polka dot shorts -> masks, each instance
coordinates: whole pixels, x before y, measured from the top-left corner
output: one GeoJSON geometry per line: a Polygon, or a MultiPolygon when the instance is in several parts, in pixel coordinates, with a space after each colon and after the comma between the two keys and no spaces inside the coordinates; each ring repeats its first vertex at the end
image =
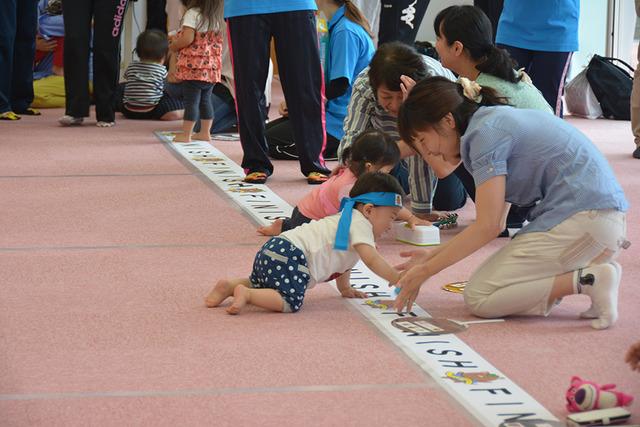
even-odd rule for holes
{"type": "Polygon", "coordinates": [[[253,288],[264,288],[273,289],[279,292],[285,302],[285,311],[297,312],[301,308],[310,278],[307,261],[303,252],[289,241],[279,237],[273,237],[265,243],[255,258],[250,279],[253,288]]]}

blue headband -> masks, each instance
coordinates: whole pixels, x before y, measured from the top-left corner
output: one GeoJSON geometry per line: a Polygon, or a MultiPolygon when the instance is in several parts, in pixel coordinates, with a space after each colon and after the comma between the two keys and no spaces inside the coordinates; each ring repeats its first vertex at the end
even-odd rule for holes
{"type": "Polygon", "coordinates": [[[341,200],[340,211],[342,211],[341,217],[339,221],[335,240],[334,249],[338,250],[347,251],[349,240],[349,232],[352,219],[353,209],[356,203],[372,204],[375,206],[383,206],[402,207],[402,199],[400,194],[388,192],[370,192],[351,198],[346,197],[341,200]]]}

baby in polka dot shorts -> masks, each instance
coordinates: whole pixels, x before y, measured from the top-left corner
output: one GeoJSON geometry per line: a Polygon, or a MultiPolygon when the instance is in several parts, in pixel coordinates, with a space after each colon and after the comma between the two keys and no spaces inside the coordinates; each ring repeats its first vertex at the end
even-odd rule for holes
{"type": "Polygon", "coordinates": [[[366,294],[350,287],[350,271],[360,259],[375,273],[392,284],[397,283],[401,274],[388,264],[375,248],[375,240],[388,230],[402,208],[401,200],[402,188],[393,176],[380,172],[364,173],[352,187],[348,198],[343,198],[340,213],[305,224],[270,239],[265,243],[255,257],[250,278],[220,279],[204,301],[209,308],[218,306],[229,297],[233,297],[233,302],[227,309],[228,314],[237,314],[248,304],[279,312],[296,312],[302,307],[306,290],[316,284],[336,279],[337,287],[344,298],[365,298],[366,294]]]}

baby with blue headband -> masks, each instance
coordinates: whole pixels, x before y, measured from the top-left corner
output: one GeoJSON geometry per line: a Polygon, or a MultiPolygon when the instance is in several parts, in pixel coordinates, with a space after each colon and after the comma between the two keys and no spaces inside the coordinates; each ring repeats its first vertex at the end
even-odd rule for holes
{"type": "Polygon", "coordinates": [[[262,247],[255,257],[250,278],[220,279],[204,301],[208,307],[216,307],[228,298],[233,296],[233,302],[227,309],[228,314],[237,314],[248,304],[278,312],[297,312],[302,306],[306,290],[316,284],[336,279],[337,287],[344,298],[366,298],[366,294],[350,287],[350,271],[360,259],[375,273],[392,284],[396,284],[401,274],[378,253],[374,241],[388,230],[402,208],[402,188],[394,177],[386,173],[372,172],[361,175],[350,191],[349,196],[342,199],[339,213],[300,226],[269,239],[262,247]]]}

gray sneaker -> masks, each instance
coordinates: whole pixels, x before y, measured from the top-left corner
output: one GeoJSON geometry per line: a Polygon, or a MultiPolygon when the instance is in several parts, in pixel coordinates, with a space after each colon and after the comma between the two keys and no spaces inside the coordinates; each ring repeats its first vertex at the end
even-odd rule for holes
{"type": "Polygon", "coordinates": [[[82,124],[84,119],[81,117],[75,117],[68,115],[64,115],[57,121],[63,126],[78,126],[82,124]]]}

